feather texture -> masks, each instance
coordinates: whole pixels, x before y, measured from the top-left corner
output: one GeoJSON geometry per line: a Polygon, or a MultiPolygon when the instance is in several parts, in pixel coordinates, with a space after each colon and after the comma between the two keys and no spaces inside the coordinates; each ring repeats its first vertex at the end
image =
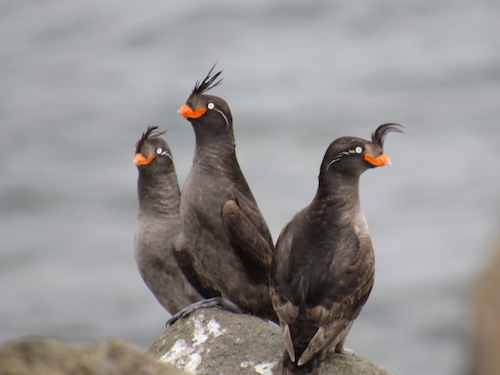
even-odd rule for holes
{"type": "Polygon", "coordinates": [[[385,136],[390,132],[402,132],[399,124],[387,123],[378,127],[372,135],[372,142],[354,137],[341,137],[332,142],[326,153],[321,166],[317,193],[310,205],[298,212],[282,231],[276,245],[271,266],[271,294],[273,306],[278,316],[286,348],[278,370],[279,375],[292,374],[317,375],[321,374],[326,353],[334,348],[336,352],[344,352],[343,346],[349,332],[370,294],[374,280],[374,257],[373,248],[366,221],[361,209],[359,198],[359,178],[364,171],[377,166],[366,161],[365,155],[383,156],[383,144],[385,136]]]}
{"type": "Polygon", "coordinates": [[[373,144],[383,147],[384,139],[385,141],[385,136],[390,132],[396,132],[403,133],[402,129],[402,125],[395,123],[386,123],[381,125],[380,125],[372,135],[372,140],[373,144]]]}
{"type": "Polygon", "coordinates": [[[201,95],[217,86],[222,82],[222,78],[216,81],[219,76],[222,72],[222,70],[212,75],[212,73],[216,65],[215,63],[210,70],[207,75],[201,82],[197,81],[189,98],[196,96],[201,95]]]}
{"type": "Polygon", "coordinates": [[[167,132],[166,130],[162,132],[158,131],[155,130],[158,129],[158,126],[148,126],[147,130],[142,134],[141,138],[137,141],[136,146],[136,153],[139,153],[145,142],[151,137],[157,137],[162,135],[166,133],[167,132]]]}

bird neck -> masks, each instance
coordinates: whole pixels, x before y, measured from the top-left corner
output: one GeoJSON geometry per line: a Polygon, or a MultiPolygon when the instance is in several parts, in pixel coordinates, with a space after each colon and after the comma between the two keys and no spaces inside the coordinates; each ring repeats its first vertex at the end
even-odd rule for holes
{"type": "Polygon", "coordinates": [[[178,216],[181,195],[175,171],[164,174],[155,173],[152,171],[149,173],[144,172],[139,174],[138,185],[139,209],[139,213],[143,213],[164,216],[178,216]]]}
{"type": "Polygon", "coordinates": [[[208,135],[204,133],[200,134],[196,133],[196,144],[194,156],[194,162],[200,165],[212,168],[226,167],[238,165],[236,157],[234,137],[230,134],[214,134],[208,135]]]}
{"type": "Polygon", "coordinates": [[[337,174],[333,176],[329,176],[328,181],[320,177],[318,190],[311,208],[322,213],[322,215],[334,217],[338,219],[342,217],[347,220],[350,215],[355,216],[361,211],[359,193],[359,176],[348,176],[341,174],[337,174]]]}
{"type": "Polygon", "coordinates": [[[223,145],[226,147],[234,147],[235,142],[232,124],[228,124],[215,121],[201,121],[197,119],[190,120],[195,133],[197,147],[215,147],[223,145]]]}

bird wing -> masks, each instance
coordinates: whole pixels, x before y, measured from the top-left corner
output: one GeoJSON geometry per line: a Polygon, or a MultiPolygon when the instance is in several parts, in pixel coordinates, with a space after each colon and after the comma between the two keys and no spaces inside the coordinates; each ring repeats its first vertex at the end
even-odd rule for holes
{"type": "Polygon", "coordinates": [[[243,199],[227,200],[222,207],[222,214],[225,227],[230,242],[235,251],[244,263],[247,265],[257,282],[268,283],[269,271],[271,263],[274,247],[272,239],[260,213],[244,205],[243,199]]]}
{"type": "Polygon", "coordinates": [[[209,287],[207,283],[204,283],[200,275],[196,270],[195,264],[196,262],[189,249],[182,233],[181,233],[176,237],[174,248],[175,248],[174,255],[178,265],[191,285],[205,298],[209,298],[221,296],[221,292],[210,287],[209,287]]]}
{"type": "Polygon", "coordinates": [[[307,319],[314,322],[319,328],[299,360],[299,365],[307,362],[321,351],[329,349],[342,339],[353,320],[358,316],[370,293],[374,282],[374,261],[372,244],[369,234],[360,234],[358,249],[347,264],[335,265],[335,258],[330,266],[335,283],[320,304],[312,308],[307,309],[307,319]]]}
{"type": "Polygon", "coordinates": [[[291,360],[295,363],[295,352],[289,326],[295,321],[299,314],[299,308],[287,299],[286,292],[282,287],[283,284],[279,282],[278,278],[287,278],[287,269],[285,266],[287,262],[282,260],[289,257],[292,241],[293,243],[293,232],[289,230],[292,225],[292,221],[283,228],[278,240],[279,244],[280,253],[275,252],[272,264],[270,287],[270,291],[273,307],[278,316],[281,330],[283,335],[285,347],[291,360]],[[281,259],[278,266],[278,258],[281,259]]]}

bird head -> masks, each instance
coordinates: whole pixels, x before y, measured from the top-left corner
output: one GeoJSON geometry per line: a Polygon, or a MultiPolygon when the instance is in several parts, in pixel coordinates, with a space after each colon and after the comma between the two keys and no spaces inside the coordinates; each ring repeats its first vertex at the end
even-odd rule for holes
{"type": "Polygon", "coordinates": [[[222,81],[222,79],[217,80],[222,71],[212,74],[215,67],[215,64],[204,79],[196,82],[195,86],[186,103],[179,108],[177,112],[190,121],[195,128],[195,132],[198,130],[215,134],[222,133],[220,134],[228,133],[232,134],[232,116],[228,104],[221,98],[216,96],[204,94],[208,91],[219,85],[222,81]]]}
{"type": "Polygon", "coordinates": [[[337,139],[331,143],[325,155],[321,169],[321,173],[327,173],[332,171],[348,175],[359,176],[366,170],[372,168],[379,167],[391,164],[390,158],[383,153],[383,145],[385,137],[389,132],[398,132],[402,133],[401,125],[393,123],[388,123],[380,125],[372,135],[371,141],[355,137],[342,137],[337,139]]]}
{"type": "Polygon", "coordinates": [[[168,167],[174,164],[171,151],[166,141],[159,136],[166,133],[166,131],[162,132],[157,131],[158,127],[156,126],[148,126],[147,130],[143,133],[141,138],[137,141],[134,160],[134,164],[139,168],[143,166],[156,164],[157,165],[164,165],[168,167]],[[157,163],[152,163],[155,159],[157,163]]]}

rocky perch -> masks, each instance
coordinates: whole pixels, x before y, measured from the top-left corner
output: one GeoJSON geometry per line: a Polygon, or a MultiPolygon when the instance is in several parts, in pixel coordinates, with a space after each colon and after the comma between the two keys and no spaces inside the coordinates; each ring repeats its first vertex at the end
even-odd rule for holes
{"type": "Polygon", "coordinates": [[[43,339],[23,339],[0,347],[0,375],[182,375],[186,373],[169,365],[158,363],[151,355],[143,353],[136,348],[122,341],[114,339],[98,344],[67,343],[51,338],[43,339]]]}
{"type": "MultiPolygon", "coordinates": [[[[253,316],[228,312],[217,308],[196,310],[189,318],[179,320],[161,336],[145,354],[129,344],[115,339],[100,344],[84,344],[66,343],[53,339],[28,339],[4,345],[0,349],[0,375],[176,375],[187,374],[210,375],[261,374],[272,375],[284,350],[280,329],[277,325],[253,316]]],[[[348,375],[391,375],[389,372],[375,365],[365,358],[331,353],[327,356],[323,374],[348,375]]]]}
{"type": "MultiPolygon", "coordinates": [[[[152,354],[161,362],[173,365],[189,373],[209,375],[259,374],[272,375],[284,351],[284,346],[279,326],[275,324],[253,316],[242,314],[236,314],[215,308],[197,310],[189,318],[178,321],[167,330],[152,346],[148,351],[152,354]]],[[[391,375],[391,373],[375,365],[367,359],[357,356],[346,356],[331,352],[327,356],[324,368],[323,375],[391,375]]]]}

